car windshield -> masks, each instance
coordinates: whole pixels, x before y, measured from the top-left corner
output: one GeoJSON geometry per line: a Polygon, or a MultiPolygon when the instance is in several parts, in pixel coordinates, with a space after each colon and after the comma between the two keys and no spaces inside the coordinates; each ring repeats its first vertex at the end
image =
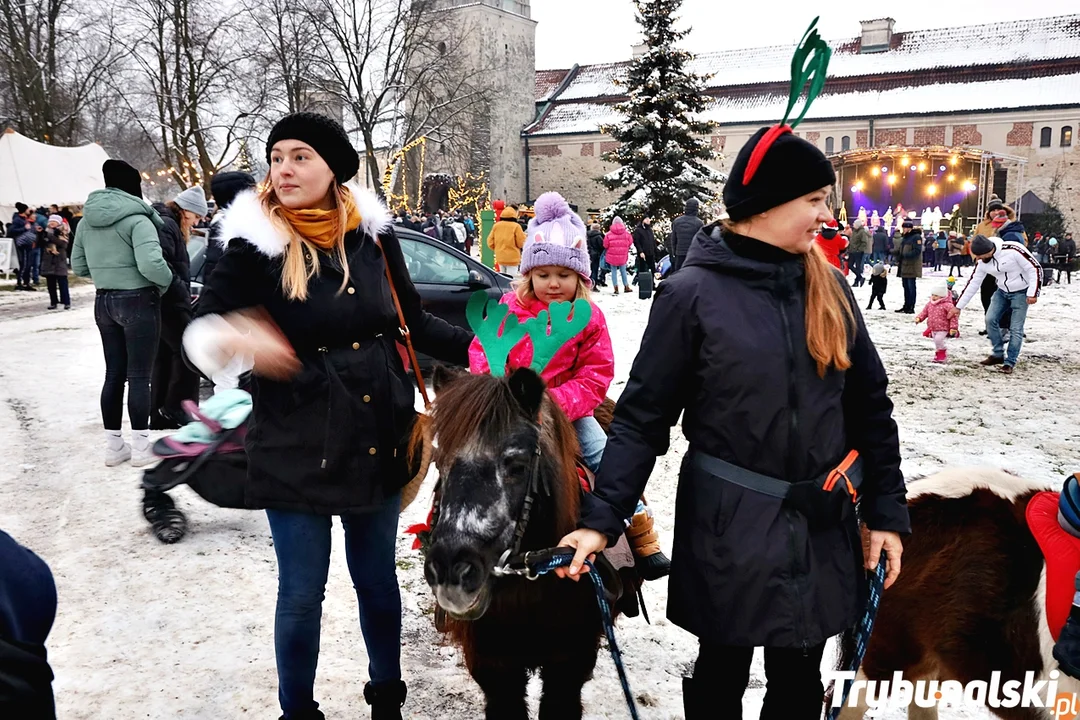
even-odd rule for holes
{"type": "Polygon", "coordinates": [[[402,237],[400,243],[411,278],[414,283],[456,284],[466,285],[469,281],[469,268],[465,261],[437,247],[421,242],[402,237]]]}

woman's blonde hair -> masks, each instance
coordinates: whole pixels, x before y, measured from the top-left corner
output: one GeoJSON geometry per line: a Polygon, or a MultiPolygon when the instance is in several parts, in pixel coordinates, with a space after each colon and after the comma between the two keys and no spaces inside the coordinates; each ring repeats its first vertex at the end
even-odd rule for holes
{"type": "MultiPolygon", "coordinates": [[[[524,273],[517,276],[511,283],[511,287],[517,297],[519,302],[523,304],[528,304],[537,299],[532,287],[532,274],[534,270],[530,269],[524,273]]],[[[582,299],[591,300],[591,296],[589,288],[581,275],[575,272],[578,283],[575,293],[575,300],[582,299]]]]}
{"type": "MultiPolygon", "coordinates": [[[[259,197],[264,212],[277,231],[289,239],[284,251],[284,259],[282,269],[282,289],[287,299],[303,302],[307,300],[309,280],[320,273],[319,247],[300,234],[282,213],[283,207],[277,197],[268,172],[259,197]]],[[[337,214],[337,239],[333,251],[342,269],[343,279],[339,292],[344,292],[350,280],[350,273],[344,243],[346,231],[346,207],[345,196],[350,190],[335,180],[330,191],[337,214]]]]}
{"type": "MultiPolygon", "coordinates": [[[[855,329],[855,316],[849,299],[841,283],[835,276],[835,271],[815,241],[808,253],[804,254],[806,298],[805,322],[807,347],[816,364],[819,376],[823,378],[830,367],[840,371],[851,369],[852,364],[849,353],[849,345],[855,329]]],[[[722,225],[727,232],[738,232],[731,220],[723,220],[722,225]]]]}

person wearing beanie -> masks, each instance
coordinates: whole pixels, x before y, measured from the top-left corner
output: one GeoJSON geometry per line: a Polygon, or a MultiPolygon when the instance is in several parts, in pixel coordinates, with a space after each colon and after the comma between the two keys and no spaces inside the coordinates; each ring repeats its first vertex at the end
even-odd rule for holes
{"type": "MultiPolygon", "coordinates": [[[[606,320],[599,306],[591,302],[591,265],[586,245],[587,232],[583,222],[558,192],[546,192],[538,198],[526,233],[527,239],[522,255],[520,275],[513,283],[513,290],[500,300],[522,323],[547,310],[551,303],[583,299],[592,303],[590,320],[582,332],[560,348],[541,373],[550,396],[574,425],[585,464],[594,473],[599,467],[608,438],[593,414],[606,397],[614,376],[614,355],[606,320]]],[[[640,500],[632,512],[629,536],[650,539],[642,547],[633,546],[639,572],[647,581],[666,576],[670,564],[656,543],[651,514],[640,500]]],[[[525,337],[511,350],[507,363],[508,369],[528,367],[532,359],[532,341],[525,337]]],[[[487,374],[490,370],[481,342],[476,338],[470,349],[470,372],[487,374]]]]}
{"type": "Polygon", "coordinates": [[[525,232],[517,221],[518,214],[514,207],[506,206],[500,212],[499,219],[494,225],[485,241],[489,249],[494,250],[495,260],[503,274],[514,275],[518,273],[521,260],[521,253],[526,241],[525,232]]]}
{"type": "Polygon", "coordinates": [[[635,253],[635,264],[638,270],[655,274],[656,268],[656,240],[652,225],[652,217],[643,217],[632,233],[633,242],[635,253]]]}
{"type": "Polygon", "coordinates": [[[930,286],[931,297],[929,301],[917,316],[915,321],[917,325],[927,320],[927,328],[924,333],[924,337],[932,337],[935,347],[934,363],[942,364],[947,362],[947,354],[945,344],[946,338],[954,338],[959,336],[958,314],[953,314],[954,306],[951,292],[945,279],[934,279],[930,286]]]}
{"type": "Polygon", "coordinates": [[[275,630],[279,699],[285,720],[323,720],[313,689],[319,655],[323,592],[329,567],[333,516],[340,515],[368,658],[369,680],[362,694],[378,720],[400,720],[407,689],[401,678],[401,597],[396,575],[395,550],[402,488],[415,482],[420,463],[411,464],[407,444],[417,419],[414,387],[398,355],[399,324],[395,295],[416,350],[448,363],[465,365],[472,334],[427,313],[411,280],[389,211],[372,190],[352,190],[343,184],[357,173],[359,158],[340,125],[329,117],[299,112],[275,123],[265,149],[270,170],[263,188],[239,191],[220,219],[220,241],[228,247],[196,307],[196,317],[183,336],[185,356],[209,378],[253,355],[252,407],[247,438],[247,502],[267,511],[279,576],[275,630]]]}
{"type": "Polygon", "coordinates": [[[153,205],[163,222],[158,234],[163,256],[173,273],[173,281],[162,299],[160,336],[152,380],[152,403],[151,430],[177,429],[188,423],[187,414],[182,407],[185,400],[198,401],[199,377],[183,359],[182,337],[193,316],[191,292],[190,256],[188,250],[192,229],[209,212],[205,194],[201,187],[193,186],[182,191],[167,203],[157,203],[153,205]]]}
{"type": "MultiPolygon", "coordinates": [[[[680,417],[690,448],[680,470],[667,615],[672,622],[698,637],[699,649],[692,676],[682,682],[686,720],[739,717],[755,647],[764,647],[767,687],[761,716],[807,720],[820,717],[823,701],[820,666],[828,639],[854,626],[863,611],[860,590],[884,549],[887,556],[886,589],[900,575],[901,534],[910,532],[897,428],[887,390],[888,378],[847,283],[814,242],[822,226],[833,219],[828,204],[836,178],[832,164],[816,146],[795,135],[785,121],[758,131],[737,154],[722,194],[730,219],[704,227],[694,240],[682,269],[660,285],[627,383],[619,400],[593,493],[583,495],[579,528],[557,544],[577,549],[571,565],[558,574],[580,579],[584,559],[617,541],[680,417]],[[847,488],[823,491],[825,478],[854,452],[862,459],[855,474],[863,500],[857,520],[847,488]],[[869,528],[869,549],[864,563],[859,520],[869,528]]],[[[815,31],[809,32],[799,65],[825,77],[829,51],[815,31]]],[[[797,103],[803,83],[793,83],[791,104],[797,103]]]]}
{"type": "Polygon", "coordinates": [[[895,312],[915,315],[916,291],[916,280],[922,277],[923,269],[923,238],[921,233],[911,220],[906,220],[902,225],[903,235],[897,248],[898,264],[898,276],[901,278],[904,290],[904,306],[895,312]]]}
{"type": "Polygon", "coordinates": [[[90,193],[84,206],[82,220],[75,235],[71,256],[72,271],[78,276],[90,278],[96,287],[95,318],[102,340],[106,365],[105,378],[101,396],[101,409],[106,438],[105,464],[111,468],[128,460],[139,467],[157,462],[150,449],[149,424],[152,406],[150,384],[160,331],[161,296],[173,283],[173,274],[163,256],[157,232],[164,224],[157,212],[141,198],[138,170],[121,161],[109,160],[102,166],[107,187],[90,193]],[[127,407],[132,433],[131,445],[125,443],[121,434],[125,384],[127,388],[127,407]]]}
{"type": "Polygon", "coordinates": [[[873,267],[870,280],[871,290],[871,296],[866,309],[871,310],[874,302],[876,299],[880,309],[885,311],[884,296],[887,290],[888,278],[888,274],[886,266],[882,263],[878,261],[873,267]]]}
{"type": "Polygon", "coordinates": [[[612,221],[610,228],[603,241],[606,261],[611,268],[611,277],[615,295],[619,295],[620,289],[618,280],[621,273],[623,284],[623,292],[629,294],[631,290],[628,277],[627,269],[630,251],[633,245],[633,239],[624,222],[620,217],[615,217],[612,221]]]}
{"type": "Polygon", "coordinates": [[[216,173],[211,179],[211,192],[217,208],[210,225],[203,264],[195,280],[200,282],[205,286],[209,284],[213,271],[225,249],[220,240],[221,221],[224,210],[230,206],[239,192],[256,188],[256,181],[250,173],[237,171],[216,173]]]}
{"type": "Polygon", "coordinates": [[[71,304],[69,290],[67,261],[68,235],[67,229],[60,215],[51,215],[48,219],[42,255],[41,273],[46,279],[50,300],[49,310],[57,309],[59,303],[63,304],[65,310],[70,310],[71,304]]]}
{"type": "Polygon", "coordinates": [[[992,352],[981,364],[987,367],[1001,365],[1002,373],[1011,374],[1014,370],[1023,344],[1025,323],[1029,306],[1037,303],[1041,287],[1040,266],[1034,257],[1021,242],[977,235],[971,243],[971,253],[976,262],[976,269],[971,275],[953,311],[954,315],[963,310],[979,291],[987,277],[993,277],[998,285],[985,316],[985,325],[992,352]],[[1004,344],[1001,320],[1006,311],[1011,313],[1007,352],[1004,344]]]}
{"type": "Polygon", "coordinates": [[[700,206],[699,200],[695,197],[690,197],[686,201],[683,215],[679,216],[673,221],[670,234],[669,249],[671,256],[671,272],[676,272],[684,263],[692,241],[703,226],[703,222],[698,215],[700,206]]]}

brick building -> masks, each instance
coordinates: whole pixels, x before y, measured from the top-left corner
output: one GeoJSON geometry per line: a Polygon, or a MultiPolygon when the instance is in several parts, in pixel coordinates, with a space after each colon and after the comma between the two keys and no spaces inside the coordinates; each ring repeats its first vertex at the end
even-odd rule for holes
{"type": "MultiPolygon", "coordinates": [[[[994,191],[1011,202],[1029,190],[1046,202],[1052,181],[1058,180],[1058,202],[1071,227],[1080,226],[1080,154],[1076,150],[1080,121],[1080,14],[1015,22],[898,32],[891,18],[861,22],[861,35],[829,43],[834,51],[825,88],[797,131],[828,154],[841,156],[849,150],[880,149],[884,157],[892,146],[908,148],[927,146],[981,150],[991,159],[976,193],[985,196],[994,191]]],[[[522,132],[527,197],[532,198],[549,189],[560,190],[581,208],[602,208],[616,197],[594,180],[614,168],[599,158],[613,144],[598,128],[620,119],[614,105],[624,99],[625,89],[615,84],[627,71],[630,62],[577,66],[567,70],[541,70],[536,73],[536,117],[522,132]]],[[[692,70],[711,76],[706,92],[715,99],[706,117],[720,123],[710,142],[724,156],[714,167],[725,171],[742,145],[759,127],[779,121],[785,109],[793,45],[704,53],[693,59],[692,70]]]]}

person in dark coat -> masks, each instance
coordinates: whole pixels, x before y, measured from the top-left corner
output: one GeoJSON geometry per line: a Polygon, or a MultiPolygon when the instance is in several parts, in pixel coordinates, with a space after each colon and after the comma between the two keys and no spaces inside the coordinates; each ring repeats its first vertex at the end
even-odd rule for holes
{"type": "Polygon", "coordinates": [[[646,216],[634,230],[632,234],[636,257],[644,261],[643,265],[653,274],[656,269],[656,238],[651,225],[653,220],[646,216]]]}
{"type": "Polygon", "coordinates": [[[898,265],[898,274],[902,281],[904,292],[904,305],[894,312],[900,313],[915,314],[916,290],[916,279],[921,278],[923,269],[923,242],[921,233],[914,226],[910,219],[903,222],[903,236],[897,249],[898,265]]]}
{"type": "Polygon", "coordinates": [[[700,203],[697,198],[691,197],[685,203],[684,214],[673,220],[670,236],[671,273],[677,271],[684,263],[693,239],[703,226],[703,222],[698,216],[700,203]]]}
{"type": "Polygon", "coordinates": [[[68,281],[67,249],[69,244],[67,231],[63,224],[63,218],[58,215],[51,215],[48,220],[42,257],[41,274],[46,277],[47,285],[50,298],[49,310],[56,309],[59,301],[63,304],[65,310],[69,310],[71,305],[68,281]]]}
{"type": "Polygon", "coordinates": [[[900,573],[901,535],[910,531],[897,428],[887,391],[888,377],[847,284],[815,244],[816,229],[832,219],[827,204],[836,173],[818,148],[789,132],[781,132],[751,176],[747,162],[768,128],[761,128],[740,151],[723,192],[730,222],[708,226],[696,236],[682,269],[661,286],[628,381],[618,403],[593,493],[583,496],[579,529],[558,543],[578,549],[572,565],[561,575],[580,578],[583,559],[617,540],[651,473],[657,456],[668,451],[670,430],[680,418],[689,446],[679,477],[667,617],[699,638],[700,648],[692,678],[683,679],[686,720],[738,717],[755,646],[764,646],[767,687],[762,718],[819,719],[824,692],[818,668],[828,639],[854,626],[863,612],[867,586],[864,568],[874,569],[883,547],[888,556],[886,589],[900,573]],[[859,516],[870,528],[870,548],[864,559],[858,524],[847,489],[832,497],[836,504],[820,508],[813,499],[828,497],[819,483],[854,450],[862,457],[859,516]]]}
{"type": "Polygon", "coordinates": [[[872,253],[871,260],[873,264],[888,262],[889,256],[889,243],[890,239],[887,231],[883,226],[879,226],[874,230],[872,242],[872,253]]]}
{"type": "Polygon", "coordinates": [[[587,245],[590,257],[591,267],[591,275],[593,282],[593,288],[606,287],[604,282],[603,273],[600,268],[601,262],[604,252],[604,247],[603,242],[604,236],[601,225],[597,224],[592,224],[587,234],[587,245]]]}
{"type": "Polygon", "coordinates": [[[217,173],[211,180],[211,192],[218,210],[210,224],[204,262],[198,277],[192,279],[201,282],[204,286],[208,284],[214,270],[224,251],[224,245],[220,240],[220,220],[223,212],[232,202],[238,193],[256,187],[256,181],[251,174],[239,171],[217,173]]]}
{"type": "Polygon", "coordinates": [[[53,674],[48,662],[45,643],[52,627],[57,609],[57,592],[52,574],[47,564],[33,552],[18,543],[0,529],[0,717],[30,720],[55,720],[56,716],[52,686],[53,674]]]}
{"type": "Polygon", "coordinates": [[[187,423],[187,416],[181,405],[186,400],[198,401],[199,377],[184,361],[182,349],[182,337],[193,316],[190,283],[190,257],[186,248],[191,229],[208,211],[205,195],[200,187],[192,187],[185,190],[167,204],[154,204],[154,208],[162,218],[163,225],[158,231],[164,259],[173,273],[172,283],[162,298],[161,311],[161,330],[152,379],[152,400],[151,429],[176,429],[187,423]]]}
{"type": "Polygon", "coordinates": [[[248,462],[247,503],[266,510],[278,563],[279,579],[275,633],[280,703],[286,720],[322,720],[312,691],[318,662],[322,600],[329,567],[332,517],[340,515],[369,663],[370,681],[363,692],[375,719],[399,720],[407,689],[401,679],[401,602],[394,561],[402,489],[418,470],[408,463],[407,446],[416,421],[415,390],[398,353],[399,323],[386,273],[388,266],[415,349],[449,363],[466,364],[472,335],[425,312],[409,276],[389,211],[371,190],[351,191],[343,184],[357,173],[360,160],[341,125],[328,117],[306,112],[286,116],[273,127],[265,148],[271,181],[263,193],[242,192],[225,213],[220,236],[229,243],[183,341],[188,358],[210,377],[238,355],[254,355],[253,406],[246,442],[248,462]]]}

